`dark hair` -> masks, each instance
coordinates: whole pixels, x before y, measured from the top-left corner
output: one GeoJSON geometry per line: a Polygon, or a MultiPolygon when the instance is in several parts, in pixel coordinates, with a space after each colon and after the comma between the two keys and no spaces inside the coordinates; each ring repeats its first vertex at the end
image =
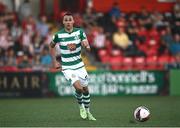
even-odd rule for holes
{"type": "Polygon", "coordinates": [[[66,16],[72,16],[74,15],[70,12],[65,12],[63,16],[63,18],[66,16]]]}

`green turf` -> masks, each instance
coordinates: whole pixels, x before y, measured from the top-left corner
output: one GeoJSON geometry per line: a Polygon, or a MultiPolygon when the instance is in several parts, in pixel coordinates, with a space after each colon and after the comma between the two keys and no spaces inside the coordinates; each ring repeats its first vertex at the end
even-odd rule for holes
{"type": "Polygon", "coordinates": [[[89,127],[94,126],[98,127],[99,126],[103,127],[108,126],[117,126],[140,127],[147,126],[145,127],[156,126],[170,126],[168,127],[176,126],[180,126],[180,97],[147,97],[92,97],[91,102],[92,112],[97,119],[94,123],[93,121],[81,120],[79,116],[79,110],[74,98],[72,97],[66,97],[47,99],[0,99],[0,127],[11,126],[16,126],[18,127],[23,126],[27,127],[34,126],[45,126],[49,127],[56,126],[79,126],[83,127],[87,126],[89,127]],[[151,118],[146,122],[141,123],[133,121],[133,111],[136,107],[141,105],[145,105],[150,109],[151,113],[151,118]]]}

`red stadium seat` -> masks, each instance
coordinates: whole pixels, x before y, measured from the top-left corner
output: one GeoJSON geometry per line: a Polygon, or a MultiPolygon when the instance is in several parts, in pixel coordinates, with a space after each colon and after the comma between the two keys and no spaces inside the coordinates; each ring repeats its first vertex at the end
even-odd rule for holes
{"type": "Polygon", "coordinates": [[[110,59],[110,66],[112,70],[118,70],[122,69],[122,57],[120,56],[112,56],[110,59]]]}
{"type": "Polygon", "coordinates": [[[143,70],[144,69],[146,64],[145,57],[135,57],[134,60],[134,68],[138,70],[143,70]]]}
{"type": "Polygon", "coordinates": [[[125,57],[122,59],[123,67],[122,69],[125,70],[132,70],[134,65],[133,61],[134,61],[132,57],[125,57]]]}
{"type": "Polygon", "coordinates": [[[165,56],[160,56],[158,59],[158,65],[159,69],[164,69],[164,66],[169,63],[170,63],[170,57],[167,55],[163,55],[165,56]]]}
{"type": "Polygon", "coordinates": [[[108,50],[102,49],[98,51],[98,55],[100,59],[101,62],[104,63],[109,63],[110,56],[107,51],[108,50]]]}
{"type": "Polygon", "coordinates": [[[145,51],[145,52],[147,56],[153,56],[157,55],[158,51],[157,48],[152,48],[152,47],[148,49],[145,51]]]}
{"type": "Polygon", "coordinates": [[[109,61],[111,69],[114,70],[120,70],[122,67],[121,68],[122,64],[122,55],[121,57],[122,54],[120,50],[115,49],[113,50],[112,50],[111,54],[110,61],[109,61]]]}
{"type": "Polygon", "coordinates": [[[5,66],[4,65],[3,70],[9,72],[14,72],[18,71],[18,68],[14,66],[5,66]]]}
{"type": "Polygon", "coordinates": [[[169,63],[174,64],[172,63],[176,63],[176,58],[174,56],[170,56],[170,58],[169,63]]]}
{"type": "Polygon", "coordinates": [[[158,63],[157,65],[158,61],[158,57],[156,56],[148,56],[146,59],[146,69],[151,70],[159,69],[158,68],[158,63]]]}
{"type": "Polygon", "coordinates": [[[100,49],[98,52],[98,55],[101,56],[105,56],[107,53],[108,52],[104,49],[100,49]]]}
{"type": "Polygon", "coordinates": [[[122,56],[122,52],[121,51],[117,49],[113,49],[111,52],[111,55],[114,56],[122,56]]]}

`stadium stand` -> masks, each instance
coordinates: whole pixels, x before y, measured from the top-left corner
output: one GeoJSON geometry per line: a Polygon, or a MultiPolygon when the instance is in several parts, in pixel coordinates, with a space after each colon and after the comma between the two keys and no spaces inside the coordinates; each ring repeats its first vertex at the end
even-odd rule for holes
{"type": "MultiPolygon", "coordinates": [[[[179,12],[173,10],[170,12],[159,12],[155,10],[151,12],[144,8],[139,12],[124,12],[117,9],[116,2],[113,8],[105,13],[97,12],[92,8],[86,8],[85,13],[82,14],[77,12],[74,15],[77,27],[83,27],[87,34],[90,44],[93,49],[90,55],[93,59],[83,58],[86,60],[86,64],[92,66],[90,69],[96,70],[102,64],[107,64],[109,69],[116,70],[142,70],[165,69],[166,65],[179,63],[180,50],[179,49],[180,44],[179,21],[179,12]],[[117,47],[116,43],[122,44],[123,47],[117,47]],[[113,39],[113,35],[117,35],[115,40],[113,39]],[[125,45],[123,41],[127,41],[125,45]],[[123,32],[123,37],[122,34],[121,29],[123,32]]],[[[52,61],[48,46],[52,38],[52,34],[58,29],[57,26],[62,27],[62,24],[56,22],[52,19],[48,18],[48,15],[44,15],[37,18],[31,15],[29,15],[23,19],[18,19],[19,12],[10,12],[3,4],[3,10],[0,14],[0,70],[11,71],[23,70],[27,71],[32,70],[52,70],[52,61]]]]}

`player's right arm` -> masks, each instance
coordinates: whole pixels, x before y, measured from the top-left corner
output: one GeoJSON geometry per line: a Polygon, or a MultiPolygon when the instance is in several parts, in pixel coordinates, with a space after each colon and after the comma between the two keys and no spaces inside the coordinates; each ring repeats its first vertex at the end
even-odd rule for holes
{"type": "Polygon", "coordinates": [[[50,47],[53,48],[54,48],[56,44],[58,41],[58,36],[59,35],[55,34],[53,36],[52,42],[51,40],[50,47]]]}
{"type": "Polygon", "coordinates": [[[53,61],[53,66],[57,69],[62,70],[61,67],[61,65],[59,61],[57,61],[55,52],[55,48],[57,41],[57,37],[56,36],[58,35],[53,35],[53,39],[50,44],[50,51],[53,61]]]}
{"type": "Polygon", "coordinates": [[[51,48],[54,48],[56,44],[53,42],[51,42],[50,45],[51,48]]]}

